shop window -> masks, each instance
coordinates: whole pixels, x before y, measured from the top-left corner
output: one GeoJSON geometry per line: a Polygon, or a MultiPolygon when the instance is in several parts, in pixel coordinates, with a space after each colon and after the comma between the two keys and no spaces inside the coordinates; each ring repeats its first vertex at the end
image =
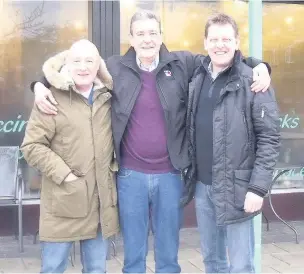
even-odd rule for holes
{"type": "MultiPolygon", "coordinates": [[[[20,145],[23,139],[25,127],[33,105],[33,95],[29,89],[31,81],[39,79],[42,75],[41,69],[44,60],[58,52],[69,47],[74,40],[88,37],[88,3],[84,1],[0,1],[1,24],[0,33],[0,136],[0,146],[11,146],[20,145]]],[[[30,197],[38,193],[40,185],[40,178],[38,173],[33,169],[29,168],[20,153],[20,163],[22,170],[23,177],[25,181],[25,196],[30,197]]]]}
{"type": "Polygon", "coordinates": [[[120,14],[121,38],[121,53],[124,54],[129,47],[129,26],[132,15],[139,9],[146,9],[151,10],[157,14],[161,19],[163,35],[163,41],[170,51],[179,50],[187,50],[196,53],[206,53],[204,50],[204,26],[209,16],[217,12],[224,12],[234,17],[238,24],[241,38],[241,49],[244,54],[248,55],[249,44],[248,43],[248,3],[241,1],[154,1],[147,1],[125,0],[120,2],[121,8],[120,14]]]}
{"type": "Polygon", "coordinates": [[[291,64],[295,62],[293,61],[292,56],[292,47],[290,46],[286,48],[285,53],[285,61],[287,64],[291,64]]]}
{"type": "MultiPolygon", "coordinates": [[[[272,81],[280,108],[281,114],[282,148],[279,162],[285,166],[294,165],[300,166],[300,169],[293,170],[287,178],[282,177],[275,188],[304,188],[304,166],[304,158],[303,154],[304,148],[304,99],[303,92],[304,80],[303,76],[304,60],[304,16],[304,4],[292,4],[288,1],[279,1],[275,3],[270,1],[263,1],[263,59],[272,65],[272,81]]],[[[194,53],[206,53],[203,48],[204,28],[207,18],[215,12],[223,12],[229,14],[236,20],[240,30],[241,48],[244,55],[248,56],[249,52],[248,1],[146,1],[126,0],[121,2],[121,54],[124,54],[129,47],[129,25],[131,17],[138,9],[147,9],[152,10],[160,16],[162,22],[163,40],[169,50],[188,50],[194,53]]]]}
{"type": "Polygon", "coordinates": [[[272,64],[274,60],[276,65],[273,69],[272,74],[272,82],[275,90],[281,113],[280,123],[282,135],[282,147],[278,165],[288,167],[296,166],[300,168],[293,169],[279,180],[275,188],[292,189],[304,188],[304,157],[303,153],[304,147],[304,111],[303,107],[304,101],[303,89],[304,83],[303,73],[304,69],[304,39],[303,35],[304,27],[304,4],[292,4],[285,0],[285,3],[263,3],[263,41],[264,59],[272,64]],[[270,53],[270,52],[276,52],[275,60],[270,53]]]}

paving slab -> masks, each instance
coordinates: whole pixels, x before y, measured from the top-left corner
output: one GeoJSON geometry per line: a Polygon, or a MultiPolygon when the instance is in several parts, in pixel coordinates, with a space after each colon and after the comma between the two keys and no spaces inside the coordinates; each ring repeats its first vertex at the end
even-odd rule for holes
{"type": "Polygon", "coordinates": [[[36,258],[23,258],[21,259],[23,262],[24,266],[24,270],[28,272],[30,272],[39,273],[40,269],[41,263],[40,259],[36,258]]]}
{"type": "Polygon", "coordinates": [[[21,259],[19,258],[14,259],[12,258],[7,258],[5,259],[0,259],[0,273],[9,273],[13,272],[18,273],[23,273],[25,269],[25,267],[21,259]]]}
{"type": "MultiPolygon", "coordinates": [[[[304,267],[296,267],[298,268],[292,267],[284,267],[286,268],[282,268],[278,269],[278,273],[290,273],[288,274],[297,273],[304,273],[304,267]]],[[[275,265],[274,268],[276,268],[275,265]]]]}
{"type": "Polygon", "coordinates": [[[262,247],[262,257],[264,254],[281,253],[287,253],[289,252],[285,249],[281,248],[282,247],[275,245],[277,244],[270,243],[272,244],[263,244],[262,247]]]}
{"type": "Polygon", "coordinates": [[[298,244],[291,242],[283,242],[279,243],[274,243],[274,245],[290,253],[297,252],[304,252],[304,242],[301,242],[298,244]]]}
{"type": "Polygon", "coordinates": [[[277,267],[276,269],[280,268],[281,267],[285,267],[290,266],[287,262],[283,261],[278,258],[275,257],[271,254],[264,254],[262,257],[262,262],[261,262],[263,266],[267,266],[271,267],[275,266],[277,267]]]}
{"type": "Polygon", "coordinates": [[[201,271],[199,272],[203,272],[205,271],[204,262],[203,264],[203,259],[202,257],[200,258],[191,258],[187,260],[197,268],[201,271]]]}
{"type": "Polygon", "coordinates": [[[191,263],[187,260],[181,260],[177,261],[179,262],[181,268],[181,272],[184,273],[200,273],[201,271],[200,269],[191,263]]]}
{"type": "Polygon", "coordinates": [[[267,266],[262,266],[261,271],[262,269],[262,273],[280,273],[280,272],[271,267],[267,266]]]}
{"type": "Polygon", "coordinates": [[[152,272],[154,273],[155,271],[155,262],[153,261],[154,262],[150,261],[147,261],[146,264],[147,268],[152,272]]]}
{"type": "Polygon", "coordinates": [[[195,249],[180,249],[178,255],[178,259],[181,260],[193,259],[198,258],[202,260],[202,254],[195,249]]]}
{"type": "MultiPolygon", "coordinates": [[[[304,237],[300,244],[295,244],[293,232],[280,223],[271,223],[270,231],[266,231],[263,226],[262,243],[262,269],[263,273],[304,273],[304,237]]],[[[39,273],[40,267],[40,244],[33,244],[33,236],[24,236],[25,252],[21,254],[18,251],[18,243],[14,237],[0,237],[0,273],[39,273]]],[[[179,261],[181,265],[183,273],[204,273],[204,266],[200,248],[199,237],[199,233],[195,227],[190,229],[182,229],[180,236],[181,241],[179,253],[179,261]]],[[[117,248],[117,256],[107,261],[108,273],[121,273],[123,262],[123,250],[122,239],[118,235],[116,244],[117,248]]],[[[153,273],[155,265],[153,251],[153,237],[149,236],[149,252],[147,258],[147,273],[153,273]]],[[[81,273],[81,267],[79,255],[79,242],[76,245],[76,262],[74,268],[69,263],[67,273],[81,273]]],[[[299,232],[301,241],[301,235],[304,235],[304,222],[292,222],[299,232]]]]}
{"type": "Polygon", "coordinates": [[[300,252],[298,253],[280,254],[272,254],[272,256],[286,263],[292,267],[298,267],[302,266],[302,267],[304,273],[304,252],[300,252]]]}
{"type": "Polygon", "coordinates": [[[147,266],[146,268],[146,272],[149,273],[154,273],[154,271],[147,266]]]}
{"type": "Polygon", "coordinates": [[[149,251],[149,252],[146,258],[147,260],[148,261],[152,263],[156,262],[155,261],[154,256],[154,252],[153,251],[149,251]]]}
{"type": "Polygon", "coordinates": [[[124,262],[124,258],[123,254],[118,254],[115,258],[122,266],[124,262]]]}
{"type": "Polygon", "coordinates": [[[195,248],[196,251],[200,253],[201,253],[201,248],[195,248]]]}
{"type": "Polygon", "coordinates": [[[122,273],[122,267],[119,265],[115,265],[117,266],[107,266],[107,273],[122,273]]]}

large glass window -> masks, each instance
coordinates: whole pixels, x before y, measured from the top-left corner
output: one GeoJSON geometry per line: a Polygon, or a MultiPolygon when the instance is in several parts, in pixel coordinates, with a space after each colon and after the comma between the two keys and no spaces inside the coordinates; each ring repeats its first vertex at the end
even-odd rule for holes
{"type": "Polygon", "coordinates": [[[129,47],[129,31],[131,16],[139,9],[144,9],[151,10],[157,14],[161,19],[163,35],[163,41],[169,50],[188,50],[194,53],[206,53],[203,46],[204,34],[204,27],[208,17],[215,12],[224,12],[234,17],[238,24],[240,29],[241,41],[241,48],[244,54],[248,55],[248,3],[241,1],[145,1],[123,0],[120,2],[121,8],[120,14],[121,18],[121,53],[124,54],[129,47]]]}
{"type": "MultiPolygon", "coordinates": [[[[44,60],[56,53],[69,47],[73,41],[82,38],[88,38],[88,1],[8,1],[0,0],[1,25],[0,30],[0,119],[0,146],[13,146],[20,145],[23,139],[26,123],[30,114],[33,103],[33,96],[29,89],[30,82],[42,76],[41,69],[44,60]]],[[[40,187],[40,178],[38,173],[33,169],[29,169],[20,153],[20,163],[25,184],[25,197],[35,196],[40,187]]]]}
{"type": "MultiPolygon", "coordinates": [[[[302,152],[304,148],[304,109],[302,105],[304,101],[304,95],[303,91],[304,83],[304,38],[303,34],[304,28],[304,4],[278,3],[265,2],[263,6],[263,59],[271,64],[272,70],[272,78],[281,112],[282,149],[278,166],[288,166],[295,165],[301,167],[291,171],[281,178],[274,188],[304,188],[304,166],[304,157],[302,152]]],[[[236,20],[240,30],[241,50],[246,57],[249,53],[248,1],[150,1],[121,0],[121,54],[125,53],[129,46],[129,25],[131,17],[138,9],[147,9],[153,11],[161,17],[164,42],[169,50],[188,50],[194,53],[206,53],[203,48],[204,28],[208,16],[216,12],[223,12],[229,14],[236,20]]]]}
{"type": "Polygon", "coordinates": [[[304,102],[304,42],[304,4],[289,4],[287,0],[286,3],[263,3],[263,51],[264,59],[272,65],[272,77],[281,113],[281,119],[282,145],[279,166],[296,166],[301,167],[293,170],[281,177],[275,187],[278,188],[304,188],[304,157],[303,153],[304,149],[304,109],[302,105],[304,102]]]}

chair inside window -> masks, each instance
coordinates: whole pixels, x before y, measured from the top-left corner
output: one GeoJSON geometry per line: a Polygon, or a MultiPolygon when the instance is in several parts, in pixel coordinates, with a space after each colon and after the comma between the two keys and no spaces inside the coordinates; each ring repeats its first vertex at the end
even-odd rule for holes
{"type": "Polygon", "coordinates": [[[0,146],[0,206],[6,206],[4,207],[15,206],[18,211],[18,231],[19,251],[23,253],[23,230],[22,207],[22,200],[23,186],[21,173],[19,169],[19,146],[0,146]]]}

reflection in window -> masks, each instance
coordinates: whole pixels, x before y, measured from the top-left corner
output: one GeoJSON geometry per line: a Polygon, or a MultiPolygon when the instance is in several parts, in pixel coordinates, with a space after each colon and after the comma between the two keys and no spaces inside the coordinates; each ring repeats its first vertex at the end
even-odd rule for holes
{"type": "MultiPolygon", "coordinates": [[[[304,148],[304,98],[303,94],[304,80],[304,35],[304,4],[289,4],[286,0],[285,3],[263,3],[263,59],[272,65],[272,81],[280,107],[281,115],[280,122],[283,140],[280,162],[289,165],[304,165],[304,157],[302,152],[304,148]]],[[[148,1],[125,0],[121,2],[121,54],[125,53],[129,46],[128,38],[129,32],[129,24],[131,17],[138,8],[151,9],[161,17],[164,41],[169,50],[188,50],[194,53],[206,53],[203,48],[204,26],[208,16],[216,12],[224,12],[234,17],[239,27],[241,42],[241,49],[244,55],[248,55],[249,44],[248,39],[248,3],[243,1],[148,1]]],[[[304,181],[299,179],[299,173],[295,184],[291,177],[278,183],[277,187],[304,187],[304,181]]]]}
{"type": "Polygon", "coordinates": [[[121,18],[121,53],[124,54],[129,47],[129,25],[132,15],[139,9],[146,9],[151,10],[160,16],[162,24],[163,40],[168,49],[172,51],[177,50],[187,50],[196,53],[205,53],[203,44],[204,36],[204,27],[208,17],[217,12],[224,12],[234,17],[239,26],[241,39],[241,46],[242,52],[246,55],[248,55],[248,3],[240,1],[165,1],[147,1],[125,0],[121,2],[121,10],[120,14],[121,18]]]}
{"type": "MultiPolygon", "coordinates": [[[[5,146],[21,145],[26,125],[33,103],[33,96],[29,89],[30,83],[42,76],[41,69],[44,60],[58,52],[63,50],[69,47],[73,41],[82,38],[87,38],[88,34],[88,3],[84,1],[0,1],[1,5],[0,52],[0,112],[1,116],[0,125],[0,145],[5,146]]],[[[23,177],[26,182],[26,195],[34,195],[34,189],[40,188],[40,178],[33,169],[29,169],[20,154],[23,177]]]]}
{"type": "Polygon", "coordinates": [[[291,56],[292,50],[291,46],[290,46],[286,48],[285,53],[285,61],[288,65],[289,64],[293,63],[292,57],[291,56]]]}
{"type": "Polygon", "coordinates": [[[281,188],[304,188],[304,167],[304,157],[302,152],[304,148],[304,130],[303,126],[304,112],[303,106],[304,100],[303,91],[304,81],[303,77],[304,59],[304,38],[303,34],[304,28],[304,5],[283,3],[264,3],[263,6],[263,41],[264,59],[272,64],[276,64],[272,72],[272,80],[275,90],[281,113],[280,123],[282,135],[282,147],[279,161],[279,165],[284,166],[295,166],[300,167],[293,170],[280,178],[279,183],[274,187],[281,188]],[[275,52],[275,57],[270,52],[275,52]]]}
{"type": "Polygon", "coordinates": [[[270,64],[274,66],[276,66],[278,64],[277,59],[276,53],[276,49],[272,49],[271,52],[272,50],[272,56],[270,57],[272,57],[270,61],[270,64]]]}

